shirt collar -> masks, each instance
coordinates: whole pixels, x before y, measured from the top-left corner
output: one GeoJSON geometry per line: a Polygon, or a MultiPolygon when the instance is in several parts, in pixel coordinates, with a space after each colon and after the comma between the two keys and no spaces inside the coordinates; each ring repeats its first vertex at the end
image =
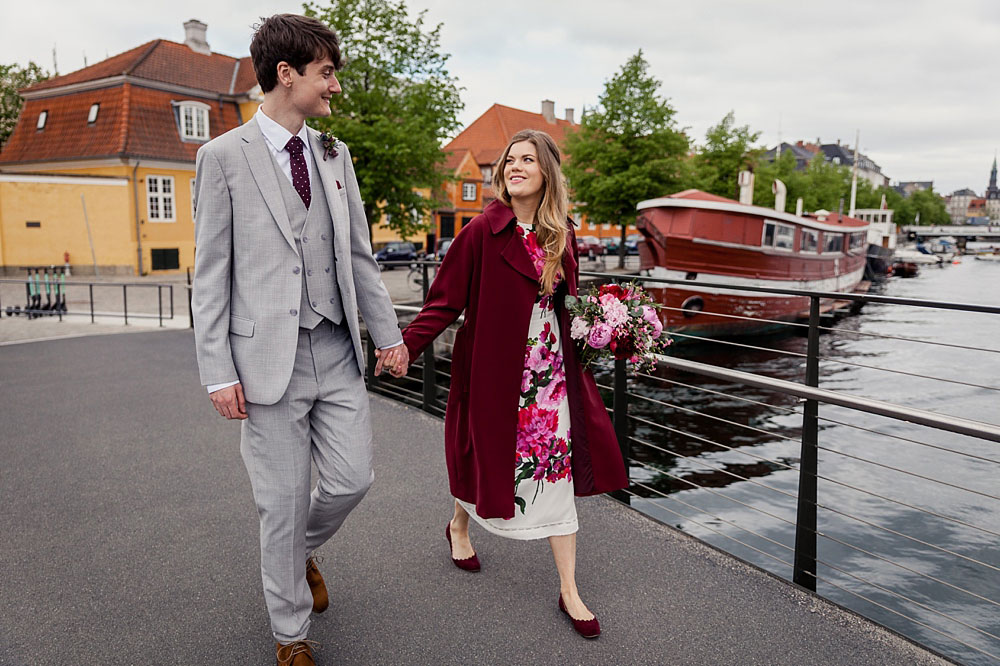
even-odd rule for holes
{"type": "MultiPolygon", "coordinates": [[[[261,131],[267,141],[276,152],[280,152],[284,150],[286,145],[293,135],[286,129],[263,112],[262,107],[258,107],[255,116],[261,131]]],[[[302,140],[305,147],[305,152],[310,153],[309,139],[305,123],[304,122],[297,135],[302,140]]]]}

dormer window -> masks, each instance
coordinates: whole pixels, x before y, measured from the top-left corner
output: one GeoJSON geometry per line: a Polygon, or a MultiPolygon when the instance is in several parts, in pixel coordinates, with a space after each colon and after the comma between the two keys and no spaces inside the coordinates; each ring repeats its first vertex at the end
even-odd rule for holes
{"type": "Polygon", "coordinates": [[[46,124],[48,112],[47,110],[43,110],[39,115],[37,120],[36,129],[39,130],[43,130],[46,124]]]}
{"type": "Polygon", "coordinates": [[[95,103],[91,105],[88,114],[88,118],[87,120],[88,124],[93,124],[96,122],[99,110],[100,105],[99,103],[95,103]]]}
{"type": "Polygon", "coordinates": [[[203,103],[191,101],[179,103],[181,135],[183,139],[200,140],[209,140],[209,106],[203,103]]]}

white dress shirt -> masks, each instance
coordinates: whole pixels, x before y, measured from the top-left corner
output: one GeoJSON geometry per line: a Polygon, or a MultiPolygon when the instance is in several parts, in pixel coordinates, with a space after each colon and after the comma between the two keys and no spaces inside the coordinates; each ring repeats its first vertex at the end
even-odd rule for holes
{"type": "MultiPolygon", "coordinates": [[[[291,170],[290,153],[284,148],[293,135],[288,130],[265,114],[261,106],[257,110],[254,116],[263,135],[266,143],[272,155],[283,173],[294,186],[291,170]]],[[[301,139],[304,145],[303,155],[305,159],[310,182],[312,182],[313,161],[311,155],[311,147],[305,122],[296,134],[301,139]]],[[[210,385],[206,388],[210,394],[221,389],[238,384],[239,380],[210,385]]],[[[404,343],[400,342],[385,349],[393,348],[404,343]]]]}

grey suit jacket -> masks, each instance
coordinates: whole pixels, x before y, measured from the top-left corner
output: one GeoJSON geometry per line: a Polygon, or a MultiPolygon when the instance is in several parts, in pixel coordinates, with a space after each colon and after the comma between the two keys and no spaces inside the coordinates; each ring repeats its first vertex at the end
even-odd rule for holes
{"type": "MultiPolygon", "coordinates": [[[[302,264],[289,223],[269,149],[255,119],[201,146],[196,159],[196,252],[192,299],[197,357],[202,385],[240,380],[248,401],[270,405],[278,401],[287,387],[292,371],[298,335],[298,309],[300,302],[302,264]]],[[[310,146],[332,215],[335,273],[360,372],[365,368],[357,315],[359,309],[377,347],[391,346],[401,340],[397,319],[370,248],[369,231],[349,150],[342,142],[336,146],[339,154],[324,161],[319,132],[309,128],[310,146]]]]}

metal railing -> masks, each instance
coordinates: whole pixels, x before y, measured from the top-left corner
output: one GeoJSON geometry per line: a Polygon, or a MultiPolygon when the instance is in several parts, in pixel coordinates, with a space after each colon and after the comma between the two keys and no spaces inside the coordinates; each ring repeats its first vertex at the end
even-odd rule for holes
{"type": "MultiPolygon", "coordinates": [[[[39,294],[33,293],[31,283],[17,279],[0,279],[0,286],[7,284],[25,285],[25,300],[23,305],[18,301],[8,298],[6,304],[0,301],[0,316],[13,317],[25,316],[31,319],[42,317],[57,317],[60,322],[64,316],[76,316],[89,317],[92,324],[96,322],[98,317],[124,318],[124,324],[128,325],[130,319],[157,319],[161,328],[165,321],[175,319],[174,284],[135,282],[131,283],[68,281],[53,284],[51,292],[44,298],[39,294]],[[129,289],[156,290],[156,312],[149,312],[147,308],[129,310],[129,289]],[[87,309],[82,311],[68,308],[66,298],[69,287],[87,287],[87,309]],[[121,292],[121,311],[100,310],[96,305],[95,287],[103,301],[118,300],[112,296],[105,296],[99,292],[121,292]],[[50,296],[56,297],[54,302],[50,296]]],[[[83,299],[73,298],[77,302],[83,299]]]]}
{"type": "MultiPolygon", "coordinates": [[[[880,295],[746,287],[698,282],[698,287],[802,297],[810,300],[807,322],[774,321],[807,338],[805,353],[737,340],[698,339],[702,344],[760,351],[801,360],[804,370],[802,382],[750,373],[670,355],[659,357],[659,366],[670,373],[628,375],[623,361],[597,372],[612,383],[602,383],[630,477],[630,487],[615,496],[622,501],[668,502],[657,506],[748,552],[780,572],[789,571],[793,582],[815,592],[820,581],[861,612],[947,652],[949,644],[978,658],[1000,660],[1000,629],[974,618],[1000,615],[1000,594],[948,578],[928,565],[941,558],[958,568],[970,568],[990,577],[1000,574],[1000,530],[925,502],[900,500],[890,487],[869,487],[861,480],[837,478],[834,471],[820,472],[820,453],[919,483],[926,493],[956,492],[983,512],[1000,510],[1000,488],[977,488],[947,480],[944,475],[908,470],[902,462],[873,460],[878,455],[844,451],[822,437],[827,428],[837,428],[981,465],[1000,465],[1000,450],[966,450],[859,423],[859,413],[991,444],[1000,443],[1000,425],[948,415],[820,387],[821,370],[849,367],[894,375],[908,381],[914,377],[978,391],[1000,391],[999,386],[844,360],[820,353],[820,335],[837,334],[958,349],[1000,361],[1000,349],[858,331],[839,326],[822,312],[822,303],[842,301],[1000,315],[1000,307],[911,299],[880,295]],[[824,487],[941,524],[943,530],[963,531],[993,544],[983,552],[909,533],[903,528],[819,498],[820,481],[824,487]],[[697,393],[713,400],[765,407],[787,423],[797,419],[797,437],[651,396],[634,386],[639,382],[697,393]],[[669,413],[714,420],[734,432],[766,437],[798,450],[795,459],[775,460],[741,445],[735,434],[731,446],[671,424],[664,416],[669,413]],[[684,489],[696,490],[715,500],[729,502],[794,531],[794,545],[696,506],[676,495],[684,489]],[[819,554],[819,541],[891,569],[921,585],[933,586],[946,601],[936,605],[932,594],[913,594],[819,554]],[[700,450],[748,457],[750,466],[797,475],[797,487],[793,490],[759,480],[739,466],[684,453],[685,446],[669,446],[634,432],[639,429],[696,444],[700,450]],[[832,523],[855,524],[887,539],[898,540],[926,559],[894,558],[879,548],[881,538],[860,544],[818,525],[820,509],[832,523]],[[737,482],[795,503],[795,516],[767,505],[764,509],[718,489],[737,482]],[[703,385],[711,380],[799,400],[795,406],[784,406],[703,385]],[[651,455],[707,470],[708,482],[698,483],[699,476],[655,461],[651,455]],[[951,609],[952,594],[976,606],[967,617],[951,609]],[[819,414],[820,404],[855,416],[839,419],[819,414]],[[700,380],[678,381],[672,373],[684,373],[700,380]]],[[[444,414],[450,380],[450,343],[440,340],[426,350],[409,374],[399,379],[373,377],[374,351],[369,340],[369,388],[439,416],[444,414]]],[[[637,280],[650,286],[692,285],[687,281],[581,271],[581,277],[598,281],[637,280]]],[[[425,291],[435,262],[419,262],[425,291]]],[[[401,315],[415,314],[419,308],[396,306],[401,315]]],[[[721,318],[742,316],[718,313],[699,313],[721,318]]]]}

